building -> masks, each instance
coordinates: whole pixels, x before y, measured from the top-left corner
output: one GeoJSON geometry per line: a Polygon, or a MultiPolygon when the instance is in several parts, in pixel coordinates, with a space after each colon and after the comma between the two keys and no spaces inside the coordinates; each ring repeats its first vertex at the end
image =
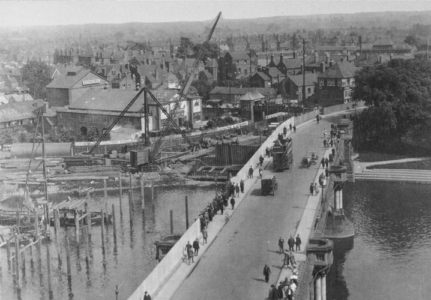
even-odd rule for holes
{"type": "Polygon", "coordinates": [[[257,54],[253,51],[248,52],[227,52],[224,56],[220,58],[218,64],[220,72],[220,80],[231,79],[239,79],[248,77],[257,72],[257,54]]]}
{"type": "Polygon", "coordinates": [[[341,60],[339,63],[334,64],[324,72],[318,75],[318,88],[316,92],[316,97],[320,105],[324,107],[333,105],[342,104],[351,100],[352,89],[354,86],[354,74],[358,68],[352,63],[341,60]]]}
{"type": "Polygon", "coordinates": [[[250,82],[251,84],[256,87],[266,88],[267,87],[271,87],[271,79],[268,75],[261,71],[258,71],[260,72],[256,72],[252,77],[251,75],[250,82]]]}
{"type": "Polygon", "coordinates": [[[77,67],[75,68],[70,68],[65,75],[61,75],[54,79],[46,88],[47,96],[47,100],[50,106],[56,106],[63,107],[71,104],[85,93],[91,88],[97,88],[102,89],[110,85],[109,81],[91,71],[77,67]]]}
{"type": "Polygon", "coordinates": [[[388,61],[392,59],[390,55],[373,53],[366,53],[361,55],[357,55],[352,61],[356,67],[372,66],[374,65],[383,63],[388,61]]]}
{"type": "Polygon", "coordinates": [[[335,54],[344,54],[346,55],[351,53],[355,53],[357,49],[356,46],[352,45],[353,46],[316,46],[315,51],[320,55],[326,55],[326,53],[335,54]]]}
{"type": "Polygon", "coordinates": [[[219,72],[218,63],[217,59],[209,59],[205,64],[205,70],[209,72],[212,76],[212,80],[217,81],[218,81],[218,74],[219,72]]]}
{"type": "MultiPolygon", "coordinates": [[[[281,91],[283,98],[290,100],[298,100],[300,103],[303,99],[303,88],[304,84],[303,75],[288,75],[285,80],[281,84],[279,90],[281,91]]],[[[315,87],[317,83],[317,74],[313,73],[308,73],[310,74],[305,74],[305,84],[306,100],[315,93],[315,87]]]]}
{"type": "Polygon", "coordinates": [[[265,97],[265,100],[274,99],[277,95],[276,90],[272,88],[263,88],[255,87],[245,88],[225,87],[217,86],[211,91],[209,95],[211,100],[222,100],[223,103],[229,103],[235,105],[239,104],[240,98],[249,92],[255,91],[261,94],[265,97]]]}
{"type": "MultiPolygon", "coordinates": [[[[105,129],[109,127],[112,123],[136,95],[136,91],[120,89],[97,89],[91,88],[77,100],[67,107],[57,108],[57,116],[59,125],[65,130],[71,130],[84,136],[101,134],[105,129]]],[[[171,90],[159,89],[150,91],[157,98],[168,112],[172,110],[177,102],[179,102],[179,107],[176,111],[174,118],[179,126],[183,126],[187,120],[194,122],[202,118],[202,108],[201,97],[190,95],[188,100],[179,97],[177,90],[171,90]]],[[[142,132],[145,127],[144,100],[144,93],[143,92],[121,119],[117,126],[117,130],[128,132],[129,136],[138,132],[142,132]]],[[[158,131],[162,130],[164,125],[167,121],[167,117],[156,104],[149,95],[148,97],[149,119],[148,125],[150,131],[158,131]]]]}
{"type": "MultiPolygon", "coordinates": [[[[42,100],[31,100],[29,101],[17,102],[13,102],[1,105],[0,114],[0,128],[10,128],[22,126],[27,125],[31,125],[35,124],[37,115],[37,110],[46,105],[48,111],[47,103],[42,100]]],[[[45,122],[45,126],[50,126],[54,125],[54,121],[49,118],[44,118],[49,122],[45,122]]],[[[51,127],[45,127],[48,129],[51,127]]]]}

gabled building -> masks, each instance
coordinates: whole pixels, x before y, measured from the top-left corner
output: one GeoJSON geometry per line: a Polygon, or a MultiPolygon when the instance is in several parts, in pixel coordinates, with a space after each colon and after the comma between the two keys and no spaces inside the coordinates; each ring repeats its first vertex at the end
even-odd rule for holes
{"type": "Polygon", "coordinates": [[[218,75],[219,71],[218,67],[218,63],[217,59],[209,59],[205,64],[205,70],[209,72],[212,76],[212,80],[217,81],[218,79],[218,75]]]}
{"type": "Polygon", "coordinates": [[[253,51],[248,52],[227,52],[224,56],[220,58],[218,63],[220,72],[219,74],[221,80],[230,79],[234,79],[245,78],[254,74],[257,70],[257,54],[253,51]]]}
{"type": "Polygon", "coordinates": [[[354,86],[354,77],[355,73],[358,69],[353,63],[347,62],[343,60],[333,65],[324,72],[318,75],[318,88],[316,92],[316,96],[319,103],[323,107],[342,104],[351,100],[352,89],[354,86]]]}
{"type": "MultiPolygon", "coordinates": [[[[280,85],[279,90],[284,98],[290,100],[298,100],[298,104],[303,100],[303,91],[304,81],[303,75],[288,75],[284,81],[280,85]]],[[[305,75],[305,86],[306,100],[315,93],[315,87],[317,84],[317,74],[310,73],[305,75]]]]}
{"type": "Polygon", "coordinates": [[[46,86],[47,100],[50,106],[56,106],[63,107],[71,104],[91,88],[101,89],[109,87],[110,83],[104,78],[89,70],[82,69],[77,67],[76,69],[71,69],[65,74],[59,76],[46,86]]]}
{"type": "Polygon", "coordinates": [[[271,79],[268,75],[261,71],[258,72],[257,72],[252,76],[250,78],[250,83],[254,84],[252,86],[264,88],[271,87],[271,79]]]}
{"type": "Polygon", "coordinates": [[[234,105],[239,104],[240,98],[246,94],[251,91],[256,91],[264,96],[266,100],[268,100],[276,98],[277,94],[276,90],[272,88],[265,88],[255,87],[243,88],[225,87],[217,86],[209,93],[210,99],[215,100],[222,100],[223,103],[229,103],[234,105]]]}

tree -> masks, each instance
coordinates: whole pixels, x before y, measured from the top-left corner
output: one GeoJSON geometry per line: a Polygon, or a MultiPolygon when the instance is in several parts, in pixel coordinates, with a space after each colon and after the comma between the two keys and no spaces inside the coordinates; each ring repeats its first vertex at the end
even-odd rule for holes
{"type": "Polygon", "coordinates": [[[410,45],[411,46],[415,46],[417,47],[420,43],[421,42],[420,38],[414,35],[409,35],[405,38],[404,42],[410,45]]]}
{"type": "Polygon", "coordinates": [[[181,36],[180,45],[178,48],[177,52],[180,57],[185,56],[189,56],[194,54],[193,49],[194,44],[191,42],[190,38],[182,37],[181,36]]]}
{"type": "Polygon", "coordinates": [[[29,87],[31,95],[35,99],[42,99],[46,98],[46,92],[45,87],[50,83],[51,79],[51,72],[49,67],[46,63],[37,61],[29,61],[22,69],[22,74],[24,83],[29,87]]]}
{"type": "Polygon", "coordinates": [[[192,82],[191,86],[195,87],[199,95],[205,100],[209,99],[209,94],[214,87],[216,86],[216,82],[210,83],[206,80],[196,80],[192,82]]]}
{"type": "Polygon", "coordinates": [[[206,44],[195,44],[192,48],[192,49],[194,53],[193,57],[197,58],[199,51],[203,51],[203,55],[202,55],[200,60],[205,61],[210,58],[211,59],[218,59],[220,51],[218,45],[214,43],[210,43],[206,44]]]}
{"type": "Polygon", "coordinates": [[[356,136],[354,142],[355,147],[359,147],[371,139],[386,140],[395,140],[400,141],[403,135],[410,131],[418,130],[423,126],[431,122],[431,80],[428,75],[431,73],[431,61],[418,59],[412,60],[400,60],[396,59],[385,64],[369,67],[365,67],[356,73],[355,78],[355,84],[352,97],[354,101],[363,100],[369,108],[364,110],[355,121],[355,128],[356,136]]]}

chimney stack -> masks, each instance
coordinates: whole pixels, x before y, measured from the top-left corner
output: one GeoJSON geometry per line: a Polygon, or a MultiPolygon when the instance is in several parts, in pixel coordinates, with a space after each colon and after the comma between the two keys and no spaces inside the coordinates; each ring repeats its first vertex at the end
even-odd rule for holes
{"type": "Polygon", "coordinates": [[[322,62],[320,63],[321,67],[321,72],[324,73],[325,71],[325,62],[322,62]]]}
{"type": "Polygon", "coordinates": [[[326,63],[329,64],[330,60],[330,55],[328,54],[326,54],[326,63]]]}
{"type": "Polygon", "coordinates": [[[270,62],[274,63],[274,55],[275,54],[271,53],[270,62]]]}
{"type": "Polygon", "coordinates": [[[319,56],[317,52],[315,52],[315,63],[318,63],[319,59],[319,56]]]}
{"type": "Polygon", "coordinates": [[[280,53],[280,62],[283,62],[283,55],[284,54],[280,53]]]}

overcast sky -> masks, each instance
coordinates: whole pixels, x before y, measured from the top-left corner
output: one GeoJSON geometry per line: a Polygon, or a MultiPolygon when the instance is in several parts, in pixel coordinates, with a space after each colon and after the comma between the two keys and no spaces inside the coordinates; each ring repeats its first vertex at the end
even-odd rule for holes
{"type": "Polygon", "coordinates": [[[0,26],[62,25],[67,24],[110,23],[141,22],[160,22],[213,20],[218,12],[222,11],[222,17],[228,19],[238,19],[277,16],[284,16],[318,14],[366,12],[379,11],[418,11],[431,10],[431,0],[391,1],[383,0],[379,1],[353,0],[328,1],[324,0],[316,1],[275,1],[271,0],[261,1],[246,0],[242,1],[225,1],[203,0],[187,1],[183,0],[165,1],[94,1],[90,0],[82,1],[55,1],[0,1],[0,26]]]}

